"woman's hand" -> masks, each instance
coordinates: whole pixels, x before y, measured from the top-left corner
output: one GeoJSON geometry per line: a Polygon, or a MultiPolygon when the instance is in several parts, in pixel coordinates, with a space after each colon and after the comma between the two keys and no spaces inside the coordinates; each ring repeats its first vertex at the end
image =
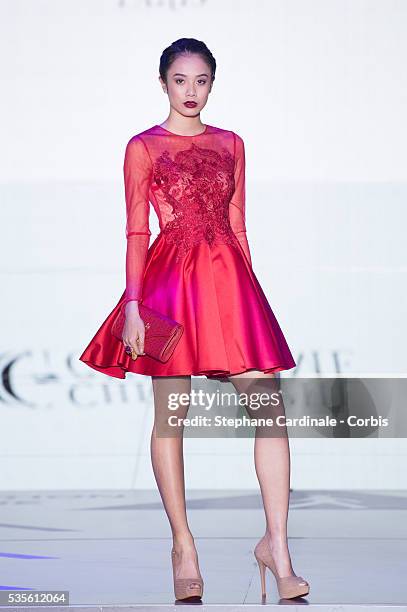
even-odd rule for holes
{"type": "Polygon", "coordinates": [[[137,358],[138,355],[144,355],[145,329],[144,323],[139,314],[138,309],[132,309],[128,311],[126,307],[126,312],[125,323],[123,328],[122,339],[125,346],[130,346],[132,349],[132,356],[133,360],[137,358]]]}

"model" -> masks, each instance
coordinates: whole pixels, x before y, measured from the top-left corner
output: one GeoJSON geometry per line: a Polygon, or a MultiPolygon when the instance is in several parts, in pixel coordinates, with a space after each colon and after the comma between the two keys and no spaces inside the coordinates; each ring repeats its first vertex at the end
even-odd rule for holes
{"type": "MultiPolygon", "coordinates": [[[[151,454],[154,473],[173,536],[171,556],[176,599],[203,597],[203,586],[194,539],[188,524],[185,500],[182,436],[157,436],[157,429],[166,415],[168,392],[191,392],[191,374],[230,381],[241,393],[245,380],[273,378],[277,372],[292,368],[296,365],[280,327],[253,271],[245,223],[245,151],[243,139],[234,131],[201,123],[200,114],[206,104],[215,79],[216,61],[204,42],[183,37],[164,50],[160,59],[159,82],[169,99],[170,109],[166,120],[132,137],[127,143],[124,159],[124,176],[127,220],[126,287],[120,299],[79,358],[89,366],[110,376],[124,378],[128,372],[152,376],[155,420],[151,436],[151,454]],[[167,315],[184,326],[184,331],[169,360],[165,364],[144,353],[145,326],[138,310],[140,303],[167,315]],[[149,211],[151,202],[158,217],[160,232],[150,247],[149,211]],[[121,308],[126,314],[121,343],[111,333],[112,324],[121,308]]],[[[309,593],[309,583],[293,572],[287,541],[287,524],[289,500],[290,460],[288,437],[258,437],[256,429],[255,462],[266,516],[266,532],[253,550],[259,565],[263,597],[265,593],[264,571],[267,566],[274,573],[281,597],[290,598],[309,593]]],[[[189,407],[179,407],[177,415],[186,417],[189,407]]]]}

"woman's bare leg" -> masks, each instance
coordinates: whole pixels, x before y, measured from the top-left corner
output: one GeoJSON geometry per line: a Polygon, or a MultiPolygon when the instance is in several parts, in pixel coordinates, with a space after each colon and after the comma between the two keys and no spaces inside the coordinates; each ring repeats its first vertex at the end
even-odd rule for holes
{"type": "MultiPolygon", "coordinates": [[[[290,452],[288,435],[283,435],[282,430],[278,437],[260,436],[261,428],[257,427],[254,448],[255,467],[260,486],[266,519],[266,533],[279,576],[295,575],[291,562],[287,537],[287,526],[289,503],[290,479],[290,452]]],[[[259,389],[264,393],[270,387],[270,393],[277,388],[278,383],[274,373],[267,373],[253,370],[245,373],[229,376],[228,378],[234,385],[238,393],[255,392],[259,389]]],[[[259,411],[247,408],[250,417],[260,416],[259,411]]],[[[278,408],[278,414],[284,414],[284,406],[282,399],[278,408]]]]}
{"type": "Polygon", "coordinates": [[[155,414],[154,424],[151,436],[151,455],[153,470],[166,513],[170,522],[173,538],[173,547],[177,552],[179,561],[177,565],[179,569],[177,577],[184,578],[191,578],[200,577],[199,564],[193,536],[189,527],[186,512],[183,449],[183,427],[168,427],[167,420],[170,415],[185,419],[190,405],[182,405],[175,410],[169,410],[168,406],[169,394],[176,393],[191,393],[191,376],[167,377],[152,376],[155,414]]]}

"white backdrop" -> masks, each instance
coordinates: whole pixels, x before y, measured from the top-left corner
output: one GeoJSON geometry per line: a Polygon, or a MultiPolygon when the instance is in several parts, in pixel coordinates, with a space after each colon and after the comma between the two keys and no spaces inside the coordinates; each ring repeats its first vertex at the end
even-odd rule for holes
{"type": "MultiPolygon", "coordinates": [[[[124,147],[131,136],[167,118],[169,103],[158,82],[158,66],[161,50],[183,35],[204,40],[218,61],[216,79],[201,121],[235,131],[245,139],[247,170],[247,223],[254,268],[284,332],[298,366],[286,375],[331,374],[403,376],[406,372],[406,208],[406,43],[407,5],[403,0],[223,0],[150,2],[138,0],[0,0],[0,50],[3,91],[0,100],[3,145],[0,149],[1,235],[1,371],[2,489],[156,487],[148,453],[153,411],[150,378],[130,375],[122,382],[90,370],[77,358],[124,291],[125,211],[122,171],[124,147]]],[[[297,440],[292,440],[292,486],[299,488],[405,488],[397,468],[407,468],[403,440],[297,440]]],[[[251,440],[189,440],[185,444],[188,487],[246,488],[256,486],[251,440]]],[[[159,228],[151,211],[152,243],[159,228]]]]}

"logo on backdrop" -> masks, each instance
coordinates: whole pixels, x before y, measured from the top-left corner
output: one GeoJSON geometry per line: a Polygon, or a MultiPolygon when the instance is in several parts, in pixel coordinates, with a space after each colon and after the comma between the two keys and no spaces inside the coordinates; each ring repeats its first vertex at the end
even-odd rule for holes
{"type": "Polygon", "coordinates": [[[112,378],[94,371],[78,361],[78,353],[44,349],[46,350],[3,352],[0,356],[1,383],[0,390],[0,406],[16,409],[43,410],[59,410],[63,407],[72,406],[85,410],[91,410],[101,406],[108,406],[147,405],[151,404],[152,389],[147,377],[135,377],[124,380],[112,378]]]}

